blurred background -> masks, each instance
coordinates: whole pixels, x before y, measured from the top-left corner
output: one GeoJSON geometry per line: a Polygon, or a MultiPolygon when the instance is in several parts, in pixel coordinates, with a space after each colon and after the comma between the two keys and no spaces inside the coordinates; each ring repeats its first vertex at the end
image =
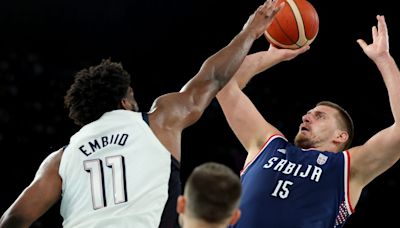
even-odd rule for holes
{"type": "MultiPolygon", "coordinates": [[[[0,9],[0,136],[1,165],[0,214],[4,212],[32,180],[39,165],[48,154],[67,144],[71,135],[78,129],[68,117],[67,111],[63,105],[63,97],[72,82],[74,73],[85,67],[99,63],[104,57],[121,63],[132,74],[132,86],[141,111],[148,111],[155,98],[165,93],[179,90],[199,69],[204,60],[226,45],[239,32],[249,16],[264,1],[254,0],[172,0],[168,1],[104,0],[33,1],[16,0],[2,2],[0,9]]],[[[362,38],[371,43],[371,27],[376,24],[375,14],[385,14],[389,30],[391,54],[400,63],[400,18],[393,1],[385,0],[324,1],[310,0],[319,13],[320,29],[316,39],[307,53],[294,60],[282,63],[254,78],[244,90],[269,122],[273,124],[292,142],[303,114],[321,100],[329,100],[339,103],[352,115],[355,125],[355,136],[354,145],[362,144],[378,131],[391,125],[393,121],[386,90],[381,77],[375,66],[363,53],[356,42],[356,38],[362,38]]],[[[184,131],[182,142],[182,178],[183,184],[194,167],[208,161],[216,161],[228,165],[237,173],[241,170],[246,153],[228,126],[218,103],[214,100],[200,120],[184,131]]],[[[400,227],[398,216],[400,203],[400,166],[398,161],[394,166],[370,183],[363,192],[355,213],[347,222],[346,227],[400,227]]],[[[59,214],[59,205],[56,205],[31,227],[61,227],[62,219],[59,214]]],[[[255,42],[250,53],[268,49],[269,43],[262,37],[255,42]]]]}

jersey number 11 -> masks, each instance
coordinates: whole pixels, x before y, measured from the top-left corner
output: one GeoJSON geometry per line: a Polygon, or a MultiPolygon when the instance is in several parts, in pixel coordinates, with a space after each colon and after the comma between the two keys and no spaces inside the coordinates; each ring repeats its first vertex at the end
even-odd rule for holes
{"type": "MultiPolygon", "coordinates": [[[[90,172],[90,178],[92,198],[93,208],[96,210],[107,206],[106,196],[104,184],[104,178],[103,163],[101,159],[93,159],[91,160],[86,160],[83,162],[85,171],[90,172]]],[[[126,184],[125,169],[124,156],[118,155],[114,156],[105,157],[106,167],[110,168],[112,172],[112,179],[114,195],[114,204],[122,203],[127,201],[126,184]]]]}

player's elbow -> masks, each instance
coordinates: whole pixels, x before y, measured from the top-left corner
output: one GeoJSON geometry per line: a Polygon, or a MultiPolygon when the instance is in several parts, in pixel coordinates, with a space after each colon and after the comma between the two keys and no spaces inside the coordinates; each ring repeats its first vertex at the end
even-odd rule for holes
{"type": "Polygon", "coordinates": [[[0,228],[29,228],[29,226],[33,223],[29,221],[22,216],[20,216],[16,213],[11,213],[13,212],[6,211],[0,219],[0,228]]]}
{"type": "Polygon", "coordinates": [[[393,143],[400,146],[400,123],[395,122],[389,129],[390,129],[391,140],[393,140],[393,143]]]}

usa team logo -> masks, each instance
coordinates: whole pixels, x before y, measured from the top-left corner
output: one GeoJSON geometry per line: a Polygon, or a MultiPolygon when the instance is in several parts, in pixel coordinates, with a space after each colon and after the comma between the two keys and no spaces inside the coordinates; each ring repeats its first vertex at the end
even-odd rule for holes
{"type": "Polygon", "coordinates": [[[328,158],[329,157],[323,154],[319,154],[318,158],[317,159],[317,164],[322,165],[324,165],[326,162],[328,158]]]}

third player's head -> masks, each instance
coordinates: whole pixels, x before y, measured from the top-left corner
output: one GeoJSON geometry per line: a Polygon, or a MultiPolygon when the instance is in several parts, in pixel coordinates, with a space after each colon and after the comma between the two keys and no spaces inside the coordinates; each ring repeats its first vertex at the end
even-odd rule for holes
{"type": "Polygon", "coordinates": [[[125,109],[137,111],[138,107],[133,95],[133,91],[130,85],[131,81],[129,73],[123,69],[121,64],[112,62],[109,60],[103,60],[100,64],[80,71],[75,75],[75,79],[69,90],[68,90],[64,101],[65,105],[69,110],[69,116],[77,125],[84,125],[98,119],[106,112],[118,109],[125,109]]]}
{"type": "Polygon", "coordinates": [[[332,102],[327,101],[323,101],[318,103],[315,107],[306,113],[302,118],[302,122],[300,125],[299,130],[295,138],[295,144],[300,147],[305,149],[316,148],[322,150],[328,150],[334,152],[342,151],[349,148],[353,138],[354,130],[353,122],[349,114],[340,106],[332,102]]]}
{"type": "Polygon", "coordinates": [[[239,177],[229,168],[224,165],[212,162],[208,162],[195,168],[189,177],[185,185],[184,196],[180,196],[178,199],[178,211],[181,215],[181,219],[183,220],[183,227],[189,227],[189,224],[193,225],[194,224],[212,225],[216,227],[222,226],[226,227],[226,225],[235,223],[240,216],[240,211],[238,208],[239,201],[241,193],[241,185],[239,177]]]}

